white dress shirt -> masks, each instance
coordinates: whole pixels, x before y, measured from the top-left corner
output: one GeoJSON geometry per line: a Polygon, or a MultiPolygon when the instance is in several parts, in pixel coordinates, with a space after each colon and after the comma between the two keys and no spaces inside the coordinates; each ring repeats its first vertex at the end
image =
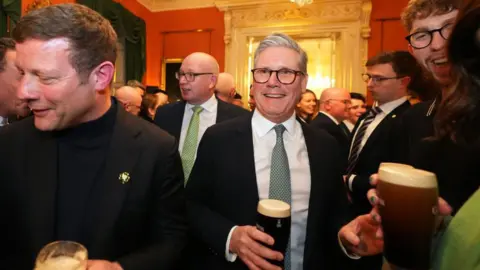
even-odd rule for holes
{"type": "MultiPolygon", "coordinates": [[[[197,145],[197,149],[203,135],[208,127],[212,126],[216,123],[217,115],[218,101],[213,94],[212,97],[204,103],[200,105],[203,109],[199,116],[200,116],[197,145]]],[[[190,104],[186,102],[183,118],[180,137],[179,144],[179,151],[180,155],[182,154],[184,142],[193,113],[192,109],[195,105],[190,104]]]]}
{"type": "Polygon", "coordinates": [[[352,132],[354,128],[354,124],[347,120],[344,120],[343,122],[350,132],[352,132]]]}
{"type": "MultiPolygon", "coordinates": [[[[380,105],[379,107],[382,111],[375,116],[375,118],[366,129],[364,137],[363,137],[358,151],[361,152],[366,143],[367,143],[368,139],[376,128],[388,114],[389,114],[395,109],[402,104],[407,101],[407,97],[403,97],[396,100],[380,105]]],[[[352,191],[353,181],[356,175],[352,174],[348,180],[348,186],[351,192],[352,191]]],[[[354,135],[351,146],[350,151],[350,155],[352,155],[351,151],[358,131],[358,128],[354,135]]],[[[363,119],[359,126],[363,125],[363,119]]]]}
{"type": "MultiPolygon", "coordinates": [[[[379,107],[382,111],[375,116],[375,118],[366,129],[365,134],[360,145],[359,151],[361,151],[366,143],[368,139],[373,132],[383,119],[395,109],[402,104],[407,101],[407,97],[403,97],[396,100],[380,105],[379,107]]],[[[357,136],[358,128],[353,137],[351,148],[352,147],[355,140],[356,134],[357,136]]],[[[360,128],[363,123],[363,119],[359,126],[360,128]]]]}
{"type": "MultiPolygon", "coordinates": [[[[295,113],[288,120],[282,123],[286,129],[283,135],[284,144],[289,163],[292,195],[292,203],[291,207],[292,211],[291,238],[291,270],[299,270],[303,269],[303,261],[310,193],[311,181],[310,167],[308,154],[302,129],[300,123],[296,120],[295,113]]],[[[255,109],[252,119],[252,131],[254,151],[254,157],[258,191],[260,200],[269,198],[269,188],[270,180],[271,160],[273,149],[276,143],[276,132],[272,129],[276,124],[266,119],[255,109]]],[[[234,228],[230,232],[226,245],[226,258],[230,261],[235,261],[236,257],[228,251],[230,239],[234,228]]]]}
{"type": "Polygon", "coordinates": [[[325,115],[331,119],[336,125],[339,125],[340,123],[339,124],[338,120],[328,113],[324,111],[319,111],[319,113],[321,113],[325,115]]]}

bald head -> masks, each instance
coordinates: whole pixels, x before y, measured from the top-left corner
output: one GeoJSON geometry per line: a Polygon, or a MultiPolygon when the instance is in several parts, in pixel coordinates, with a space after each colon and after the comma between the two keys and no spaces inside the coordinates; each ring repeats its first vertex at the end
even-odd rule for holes
{"type": "Polygon", "coordinates": [[[212,97],[217,80],[219,69],[218,63],[213,56],[201,52],[197,52],[189,55],[184,59],[180,68],[179,72],[181,76],[179,78],[179,85],[181,90],[182,98],[189,103],[194,105],[198,105],[202,104],[212,97]]]}
{"type": "Polygon", "coordinates": [[[348,111],[350,106],[350,94],[347,89],[339,88],[328,88],[323,91],[320,98],[320,111],[325,112],[329,114],[340,122],[346,119],[348,115],[348,111]]]}
{"type": "Polygon", "coordinates": [[[235,84],[234,79],[232,75],[224,72],[219,74],[217,79],[217,83],[215,87],[216,92],[218,98],[226,102],[231,103],[233,100],[236,91],[235,88],[235,84]]]}
{"type": "Polygon", "coordinates": [[[187,56],[183,61],[184,64],[186,62],[193,63],[198,67],[207,70],[217,75],[219,72],[219,65],[216,59],[212,56],[206,53],[200,52],[196,52],[187,56]]]}
{"type": "Polygon", "coordinates": [[[123,105],[126,110],[127,111],[135,115],[138,115],[139,111],[142,101],[142,97],[140,93],[138,92],[136,88],[129,86],[123,86],[116,90],[116,91],[115,95],[118,101],[123,105]]]}

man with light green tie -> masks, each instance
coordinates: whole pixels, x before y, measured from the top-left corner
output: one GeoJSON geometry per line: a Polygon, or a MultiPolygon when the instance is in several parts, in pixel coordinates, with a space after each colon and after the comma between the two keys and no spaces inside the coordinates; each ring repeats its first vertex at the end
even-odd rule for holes
{"type": "Polygon", "coordinates": [[[179,71],[175,74],[178,81],[182,96],[183,101],[181,101],[158,108],[154,120],[157,125],[168,132],[176,138],[179,144],[179,150],[182,160],[186,183],[188,179],[195,160],[198,145],[206,129],[211,126],[217,123],[244,115],[249,115],[248,111],[237,106],[229,104],[215,98],[214,91],[219,71],[219,66],[214,57],[208,54],[200,52],[196,52],[187,56],[183,61],[179,71]]]}

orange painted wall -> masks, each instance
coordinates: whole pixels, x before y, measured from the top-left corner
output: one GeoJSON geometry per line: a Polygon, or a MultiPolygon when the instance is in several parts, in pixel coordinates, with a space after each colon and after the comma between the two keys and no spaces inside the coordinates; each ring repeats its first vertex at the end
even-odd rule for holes
{"type": "MultiPolygon", "coordinates": [[[[22,14],[24,14],[25,10],[29,4],[33,3],[35,1],[33,0],[22,0],[22,14]]],[[[70,3],[74,3],[77,1],[75,0],[51,0],[52,4],[70,3]]]]}
{"type": "Polygon", "coordinates": [[[153,13],[151,18],[147,21],[147,66],[146,83],[149,85],[160,85],[161,81],[161,68],[163,59],[176,58],[183,58],[192,52],[201,51],[211,54],[216,58],[222,71],[224,67],[225,52],[223,39],[224,33],[224,26],[223,13],[215,8],[196,9],[159,12],[153,13]],[[203,29],[203,32],[196,32],[197,29],[203,29]]]}
{"type": "Polygon", "coordinates": [[[404,38],[407,34],[403,27],[400,17],[402,11],[406,6],[409,0],[397,0],[393,1],[377,0],[372,0],[373,10],[372,8],[371,25],[372,30],[369,42],[369,57],[373,56],[379,52],[383,51],[400,50],[407,50],[407,42],[404,38]]]}
{"type": "MultiPolygon", "coordinates": [[[[368,57],[372,57],[378,53],[383,51],[404,50],[408,50],[408,44],[404,37],[408,34],[404,28],[400,18],[402,10],[407,6],[408,0],[372,0],[371,32],[371,36],[369,40],[368,49],[368,57]]],[[[373,102],[370,93],[367,91],[367,99],[370,104],[373,102]]]]}

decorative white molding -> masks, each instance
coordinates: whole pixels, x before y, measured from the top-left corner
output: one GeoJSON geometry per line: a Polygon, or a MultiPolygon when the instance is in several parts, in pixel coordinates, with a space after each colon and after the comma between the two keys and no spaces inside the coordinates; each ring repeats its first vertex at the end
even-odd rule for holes
{"type": "Polygon", "coordinates": [[[248,70],[247,66],[248,52],[247,45],[250,38],[261,38],[273,32],[281,32],[299,37],[314,38],[323,38],[327,36],[336,35],[337,45],[336,86],[346,88],[356,92],[365,92],[365,84],[361,78],[368,55],[368,39],[370,35],[370,19],[372,8],[371,0],[315,0],[313,4],[300,7],[286,0],[262,0],[260,5],[258,0],[221,0],[214,3],[224,13],[225,29],[225,71],[233,74],[237,82],[237,89],[243,97],[248,97],[248,70]]]}
{"type": "Polygon", "coordinates": [[[201,8],[214,7],[215,5],[214,0],[156,0],[136,0],[141,4],[151,11],[153,12],[168,11],[173,10],[194,9],[201,8]]]}

